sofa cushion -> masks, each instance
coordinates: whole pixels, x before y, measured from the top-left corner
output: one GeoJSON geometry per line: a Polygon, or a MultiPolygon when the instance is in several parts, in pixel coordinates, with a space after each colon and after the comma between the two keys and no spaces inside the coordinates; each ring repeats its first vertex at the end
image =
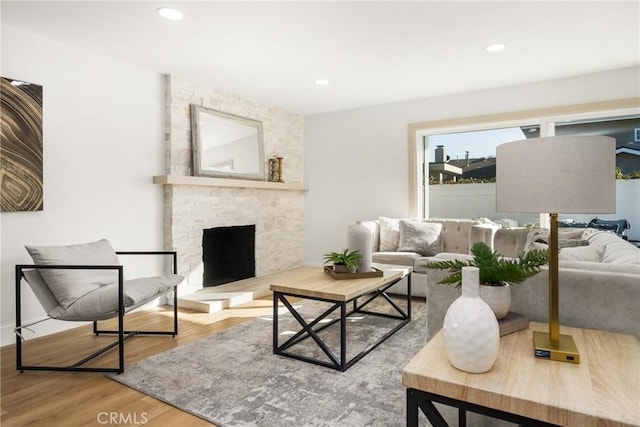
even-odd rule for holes
{"type": "MultiPolygon", "coordinates": [[[[110,243],[106,239],[93,242],[63,246],[25,246],[35,265],[119,265],[120,263],[110,243]]],[[[102,286],[117,283],[119,273],[115,270],[75,270],[53,269],[41,269],[40,272],[44,280],[57,300],[63,308],[67,308],[76,299],[102,286]]]]}
{"type": "Polygon", "coordinates": [[[379,249],[380,252],[389,252],[398,250],[400,237],[400,230],[399,219],[383,217],[379,217],[380,244],[379,249]]]}
{"type": "Polygon", "coordinates": [[[442,243],[442,252],[461,253],[465,254],[470,252],[470,234],[472,226],[479,224],[479,222],[467,219],[425,219],[424,222],[437,223],[442,223],[442,229],[441,237],[442,243]]]}
{"type": "Polygon", "coordinates": [[[591,246],[603,248],[604,251],[602,259],[602,263],[613,264],[619,264],[640,265],[640,249],[619,237],[615,233],[604,231],[599,231],[587,230],[582,237],[586,238],[591,246]]]}
{"type": "Polygon", "coordinates": [[[442,247],[441,238],[442,224],[438,223],[433,223],[418,221],[400,220],[399,225],[400,235],[398,251],[407,252],[415,252],[425,256],[429,256],[434,255],[440,252],[442,247]]]}
{"type": "Polygon", "coordinates": [[[527,242],[529,233],[532,230],[528,228],[502,228],[497,230],[494,236],[494,250],[503,256],[512,258],[516,258],[521,255],[524,251],[525,246],[527,242]]]}
{"type": "Polygon", "coordinates": [[[559,253],[559,260],[572,261],[582,261],[601,262],[604,252],[604,248],[593,246],[588,245],[586,246],[566,247],[561,249],[559,253]]]}
{"type": "Polygon", "coordinates": [[[391,251],[389,252],[376,252],[372,254],[372,260],[374,263],[389,264],[408,266],[414,266],[414,260],[421,257],[420,253],[410,252],[405,252],[391,251]]]}

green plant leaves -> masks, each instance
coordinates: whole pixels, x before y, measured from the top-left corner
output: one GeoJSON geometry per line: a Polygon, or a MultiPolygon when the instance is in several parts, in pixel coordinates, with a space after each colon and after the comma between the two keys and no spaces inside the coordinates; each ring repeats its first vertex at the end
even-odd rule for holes
{"type": "Polygon", "coordinates": [[[357,261],[363,258],[362,254],[361,254],[356,250],[349,252],[348,248],[341,252],[333,252],[327,253],[323,255],[323,259],[325,260],[324,264],[331,262],[334,264],[344,264],[348,268],[352,268],[357,267],[357,261]]]}
{"type": "Polygon", "coordinates": [[[532,250],[515,259],[502,258],[500,254],[491,250],[485,243],[479,242],[473,245],[471,252],[474,257],[473,260],[448,260],[428,263],[423,266],[432,269],[448,270],[451,274],[438,283],[445,284],[455,284],[459,289],[462,278],[462,267],[469,266],[479,267],[479,279],[481,283],[497,286],[501,285],[501,282],[520,283],[540,272],[540,266],[548,263],[548,250],[532,250]]]}

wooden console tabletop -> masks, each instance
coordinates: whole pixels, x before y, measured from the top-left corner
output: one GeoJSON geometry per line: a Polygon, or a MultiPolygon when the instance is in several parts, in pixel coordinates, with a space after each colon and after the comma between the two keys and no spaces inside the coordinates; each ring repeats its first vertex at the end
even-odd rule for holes
{"type": "Polygon", "coordinates": [[[451,365],[446,355],[442,330],[416,355],[403,371],[402,381],[404,387],[454,399],[563,426],[640,426],[640,342],[634,336],[577,328],[561,327],[561,333],[572,334],[580,353],[581,363],[577,365],[535,358],[533,354],[532,330],[547,331],[547,325],[532,322],[529,329],[501,337],[498,358],[493,368],[485,374],[470,374],[458,370],[451,365]]]}

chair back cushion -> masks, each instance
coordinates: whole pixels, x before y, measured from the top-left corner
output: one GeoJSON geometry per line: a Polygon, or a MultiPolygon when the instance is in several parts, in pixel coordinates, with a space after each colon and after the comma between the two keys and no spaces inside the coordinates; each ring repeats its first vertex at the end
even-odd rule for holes
{"type": "Polygon", "coordinates": [[[45,282],[38,270],[34,269],[30,270],[23,270],[26,281],[37,298],[47,314],[54,308],[59,306],[59,303],[45,282]]]}
{"type": "MultiPolygon", "coordinates": [[[[54,269],[40,269],[39,271],[46,284],[62,307],[67,308],[78,298],[102,286],[117,283],[119,274],[114,270],[76,270],[54,269]]],[[[89,243],[64,246],[25,246],[35,265],[119,265],[120,263],[110,243],[103,239],[98,241],[89,243]]]]}

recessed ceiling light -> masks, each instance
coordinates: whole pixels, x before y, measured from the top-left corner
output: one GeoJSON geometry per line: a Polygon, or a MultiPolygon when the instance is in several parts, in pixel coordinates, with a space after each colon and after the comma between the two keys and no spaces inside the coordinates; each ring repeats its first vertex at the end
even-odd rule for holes
{"type": "Polygon", "coordinates": [[[161,16],[167,19],[172,20],[180,20],[183,18],[183,14],[179,10],[172,8],[167,7],[164,7],[157,9],[157,13],[161,16]]]}
{"type": "Polygon", "coordinates": [[[497,44],[492,44],[486,47],[485,50],[488,52],[497,52],[502,50],[505,49],[506,45],[502,43],[495,43],[497,44]]]}
{"type": "Polygon", "coordinates": [[[327,85],[329,84],[329,80],[325,79],[317,79],[315,82],[315,84],[320,85],[327,85]]]}

